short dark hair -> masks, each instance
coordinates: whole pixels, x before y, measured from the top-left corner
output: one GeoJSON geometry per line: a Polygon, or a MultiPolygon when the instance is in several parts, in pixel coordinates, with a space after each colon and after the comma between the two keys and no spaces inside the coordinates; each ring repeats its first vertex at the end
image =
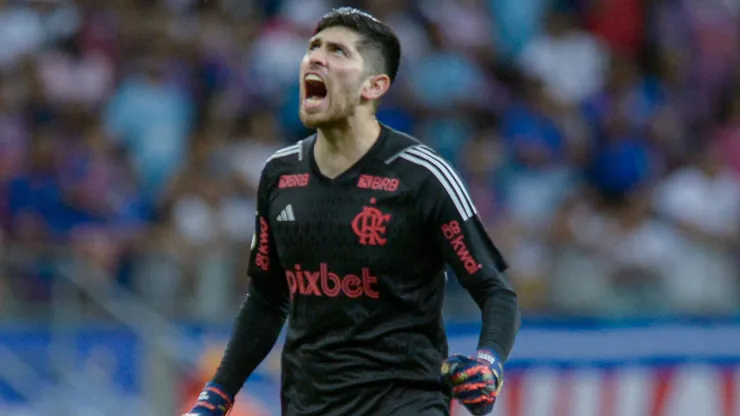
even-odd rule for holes
{"type": "Polygon", "coordinates": [[[392,29],[387,25],[368,13],[352,7],[340,7],[332,10],[321,18],[315,30],[314,35],[328,28],[335,27],[342,27],[347,28],[359,34],[362,38],[357,47],[362,56],[373,65],[373,70],[388,75],[392,83],[395,79],[399,68],[401,53],[401,46],[398,38],[392,29]]]}

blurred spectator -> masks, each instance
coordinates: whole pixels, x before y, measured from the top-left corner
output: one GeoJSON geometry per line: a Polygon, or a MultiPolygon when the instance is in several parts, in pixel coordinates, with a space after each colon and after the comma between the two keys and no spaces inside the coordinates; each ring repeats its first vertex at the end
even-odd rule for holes
{"type": "MultiPolygon", "coordinates": [[[[238,178],[234,177],[234,172],[225,171],[221,174],[219,164],[230,162],[217,157],[218,143],[209,137],[200,139],[193,150],[191,159],[187,164],[187,168],[181,172],[174,182],[167,199],[171,203],[173,224],[178,233],[188,245],[192,245],[195,250],[199,250],[202,246],[212,246],[236,242],[245,243],[251,239],[255,208],[254,203],[246,203],[240,198],[238,178]]],[[[248,189],[253,192],[254,188],[248,189]]]]}
{"type": "Polygon", "coordinates": [[[368,12],[387,23],[397,33],[403,50],[401,67],[408,69],[413,68],[417,61],[431,52],[432,48],[429,37],[429,22],[423,18],[423,13],[416,12],[417,7],[412,0],[364,0],[362,4],[368,12]]]}
{"type": "Polygon", "coordinates": [[[607,45],[613,53],[637,58],[644,45],[645,27],[645,13],[644,4],[639,0],[584,0],[585,8],[584,19],[586,27],[607,45]]]}
{"type": "Polygon", "coordinates": [[[244,185],[248,187],[250,195],[256,195],[257,188],[265,161],[276,151],[283,147],[283,143],[277,138],[282,137],[277,125],[277,119],[269,112],[257,112],[247,118],[246,136],[236,136],[220,150],[224,159],[230,159],[229,168],[241,175],[244,185]]]}
{"type": "Polygon", "coordinates": [[[312,34],[315,24],[323,13],[330,7],[321,0],[283,1],[283,14],[269,22],[250,47],[246,70],[252,79],[260,79],[259,83],[253,84],[260,87],[259,96],[265,100],[273,100],[285,93],[286,86],[298,81],[297,75],[300,62],[306,50],[308,40],[312,34]]]}
{"type": "Polygon", "coordinates": [[[654,38],[660,54],[669,56],[685,71],[690,82],[684,85],[687,101],[691,106],[692,117],[705,128],[724,87],[727,85],[728,77],[737,72],[740,53],[737,28],[740,27],[740,6],[737,2],[716,0],[698,3],[687,0],[657,1],[653,24],[654,38]]]}
{"type": "Polygon", "coordinates": [[[27,115],[22,111],[22,107],[18,105],[21,101],[16,90],[11,87],[11,82],[17,79],[11,74],[0,74],[0,183],[4,182],[19,173],[24,165],[26,153],[30,139],[29,125],[27,115]]]}
{"type": "Polygon", "coordinates": [[[83,49],[81,33],[76,36],[66,39],[61,47],[39,55],[37,66],[46,100],[56,106],[82,106],[92,109],[97,108],[107,97],[109,90],[113,85],[113,68],[112,64],[105,55],[94,50],[87,50],[83,49]]]}
{"type": "Polygon", "coordinates": [[[30,151],[30,161],[27,168],[9,183],[7,197],[10,210],[13,235],[22,240],[41,240],[45,239],[58,241],[64,238],[78,220],[79,216],[66,202],[64,192],[58,179],[59,155],[57,141],[46,132],[39,132],[30,151]]]}
{"type": "Polygon", "coordinates": [[[527,45],[519,59],[519,65],[524,73],[541,80],[553,98],[564,104],[575,105],[594,94],[602,87],[608,59],[607,51],[601,43],[589,33],[579,29],[575,20],[576,16],[569,12],[552,10],[547,16],[545,23],[545,32],[527,45]]]}
{"type": "MultiPolygon", "coordinates": [[[[202,319],[218,319],[224,315],[234,300],[235,276],[240,265],[238,253],[246,248],[252,237],[256,207],[254,199],[255,185],[238,175],[220,138],[211,136],[207,131],[196,140],[189,161],[175,179],[163,202],[163,216],[172,228],[167,232],[166,241],[176,262],[188,266],[184,276],[178,277],[193,282],[185,287],[192,288],[190,309],[202,319]]],[[[264,160],[255,166],[262,166],[264,160]]]]}
{"type": "Polygon", "coordinates": [[[442,38],[442,43],[446,48],[460,50],[470,55],[475,56],[490,51],[493,47],[491,26],[487,8],[482,0],[465,0],[461,1],[443,0],[427,0],[420,3],[419,7],[436,26],[442,38]]]}
{"type": "Polygon", "coordinates": [[[547,273],[546,249],[543,238],[548,225],[567,190],[576,179],[575,172],[568,163],[570,141],[560,123],[563,109],[548,95],[542,82],[530,78],[525,82],[523,98],[513,103],[503,116],[501,130],[505,145],[504,149],[508,162],[499,173],[503,180],[503,197],[506,203],[507,239],[510,243],[510,261],[516,270],[524,300],[528,300],[528,289],[540,291],[547,273]]]}
{"type": "Polygon", "coordinates": [[[504,208],[504,202],[501,197],[497,179],[497,174],[502,167],[504,160],[503,143],[496,130],[490,128],[479,130],[477,135],[469,141],[460,153],[457,161],[462,173],[468,184],[472,198],[481,216],[492,224],[494,219],[498,217],[504,208]]]}
{"type": "Polygon", "coordinates": [[[717,139],[720,151],[725,158],[730,168],[738,175],[740,175],[740,76],[735,87],[729,90],[726,102],[722,109],[725,116],[718,126],[717,139]]]}
{"type": "Polygon", "coordinates": [[[649,181],[654,179],[658,173],[655,168],[658,162],[644,138],[629,132],[623,128],[623,121],[615,121],[616,124],[600,150],[597,151],[592,161],[590,172],[590,178],[593,184],[602,192],[616,196],[622,196],[649,181]]]}
{"type": "Polygon", "coordinates": [[[16,5],[7,0],[0,0],[0,69],[5,70],[11,69],[40,48],[46,40],[44,34],[43,23],[41,18],[35,9],[26,6],[16,5]]]}
{"type": "Polygon", "coordinates": [[[495,33],[496,50],[503,58],[517,58],[520,54],[540,32],[543,25],[543,18],[547,13],[552,2],[548,0],[528,0],[526,4],[518,0],[488,0],[493,20],[493,25],[495,33]]]}
{"type": "Polygon", "coordinates": [[[68,206],[65,201],[65,196],[57,178],[57,166],[56,149],[52,140],[47,134],[40,132],[29,152],[29,161],[26,169],[13,178],[7,185],[6,195],[10,220],[9,235],[12,242],[23,248],[17,251],[13,245],[7,248],[8,256],[4,265],[19,278],[11,283],[16,295],[31,301],[36,300],[48,300],[50,293],[50,263],[47,251],[49,243],[57,243],[65,241],[66,236],[82,216],[68,206]]]}
{"type": "Polygon", "coordinates": [[[481,65],[471,57],[454,48],[445,48],[439,32],[430,33],[431,42],[436,48],[415,63],[413,67],[405,69],[406,75],[404,79],[411,103],[415,106],[421,116],[414,127],[416,134],[450,160],[456,160],[459,150],[473,134],[473,126],[466,110],[477,109],[485,105],[492,90],[481,65]],[[445,68],[444,72],[438,69],[445,68]]]}
{"type": "Polygon", "coordinates": [[[115,274],[123,255],[130,244],[136,241],[143,226],[148,219],[148,213],[136,184],[135,175],[127,157],[115,148],[100,125],[91,124],[89,129],[78,139],[78,143],[68,143],[69,154],[60,168],[59,179],[67,193],[69,202],[81,212],[86,213],[96,220],[75,228],[70,235],[73,245],[93,263],[115,274]]]}
{"type": "Polygon", "coordinates": [[[637,63],[628,57],[620,55],[613,55],[608,69],[606,81],[604,87],[593,92],[585,102],[585,113],[596,130],[593,134],[599,139],[610,130],[616,128],[614,124],[627,123],[623,127],[634,132],[645,132],[644,130],[660,108],[664,101],[664,92],[661,82],[642,73],[637,63]]]}
{"type": "Polygon", "coordinates": [[[143,62],[138,70],[124,78],[106,110],[105,119],[108,131],[115,140],[119,141],[128,148],[132,156],[145,196],[152,201],[187,159],[189,136],[193,123],[192,102],[186,92],[168,80],[164,62],[152,58],[143,62]]]}
{"type": "Polygon", "coordinates": [[[676,231],[669,225],[652,216],[648,188],[640,188],[615,199],[605,199],[593,194],[576,195],[564,205],[553,229],[553,272],[550,284],[550,299],[558,309],[577,315],[599,315],[628,316],[666,313],[669,309],[667,286],[671,284],[671,279],[683,264],[676,256],[679,250],[676,231]]]}
{"type": "Polygon", "coordinates": [[[740,234],[740,178],[729,168],[719,147],[708,144],[696,154],[689,165],[682,167],[663,180],[655,195],[656,210],[667,220],[673,223],[681,234],[677,240],[681,245],[680,257],[683,267],[674,274],[668,286],[669,298],[677,309],[699,313],[711,313],[728,312],[740,305],[740,281],[734,272],[737,268],[737,252],[740,234]]]}

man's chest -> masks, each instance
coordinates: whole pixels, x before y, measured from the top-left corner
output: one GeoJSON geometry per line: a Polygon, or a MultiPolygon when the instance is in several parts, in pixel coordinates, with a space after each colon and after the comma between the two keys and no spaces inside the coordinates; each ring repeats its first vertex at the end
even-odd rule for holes
{"type": "Polygon", "coordinates": [[[273,193],[268,206],[268,213],[279,258],[285,268],[292,268],[296,265],[316,266],[322,263],[328,263],[335,267],[355,267],[365,265],[383,266],[399,260],[404,248],[417,243],[422,236],[423,223],[420,219],[411,193],[400,186],[396,179],[383,182],[380,178],[373,186],[372,178],[368,176],[369,184],[360,180],[352,185],[336,186],[321,184],[310,186],[277,189],[273,193]]]}

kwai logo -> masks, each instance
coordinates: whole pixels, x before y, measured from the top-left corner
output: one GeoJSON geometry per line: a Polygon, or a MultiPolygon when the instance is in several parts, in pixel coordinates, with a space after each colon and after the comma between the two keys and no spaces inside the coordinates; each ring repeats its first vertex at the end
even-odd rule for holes
{"type": "Polygon", "coordinates": [[[342,295],[351,298],[358,298],[364,296],[375,299],[380,298],[376,287],[378,279],[370,273],[369,268],[362,268],[360,275],[348,274],[342,276],[330,271],[328,263],[321,263],[318,271],[303,270],[301,265],[296,265],[294,270],[285,271],[292,298],[296,295],[336,297],[342,295]]]}
{"type": "Polygon", "coordinates": [[[255,262],[258,267],[264,271],[268,271],[270,266],[269,248],[270,246],[269,229],[269,225],[267,221],[264,217],[259,217],[259,235],[257,243],[257,252],[255,258],[255,262]]]}
{"type": "Polygon", "coordinates": [[[444,236],[448,241],[466,270],[469,274],[473,274],[478,271],[482,267],[469,251],[463,234],[460,225],[457,221],[453,220],[441,227],[444,236]]]}

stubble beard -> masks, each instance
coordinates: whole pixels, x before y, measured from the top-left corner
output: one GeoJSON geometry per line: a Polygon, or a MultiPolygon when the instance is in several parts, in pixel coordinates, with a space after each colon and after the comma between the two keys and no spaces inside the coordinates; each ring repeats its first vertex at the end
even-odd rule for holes
{"type": "Polygon", "coordinates": [[[302,123],[306,128],[311,129],[325,128],[335,126],[342,123],[344,121],[353,113],[353,107],[350,100],[345,100],[341,103],[330,103],[329,107],[321,112],[312,114],[304,112],[302,109],[298,112],[302,123]]]}

